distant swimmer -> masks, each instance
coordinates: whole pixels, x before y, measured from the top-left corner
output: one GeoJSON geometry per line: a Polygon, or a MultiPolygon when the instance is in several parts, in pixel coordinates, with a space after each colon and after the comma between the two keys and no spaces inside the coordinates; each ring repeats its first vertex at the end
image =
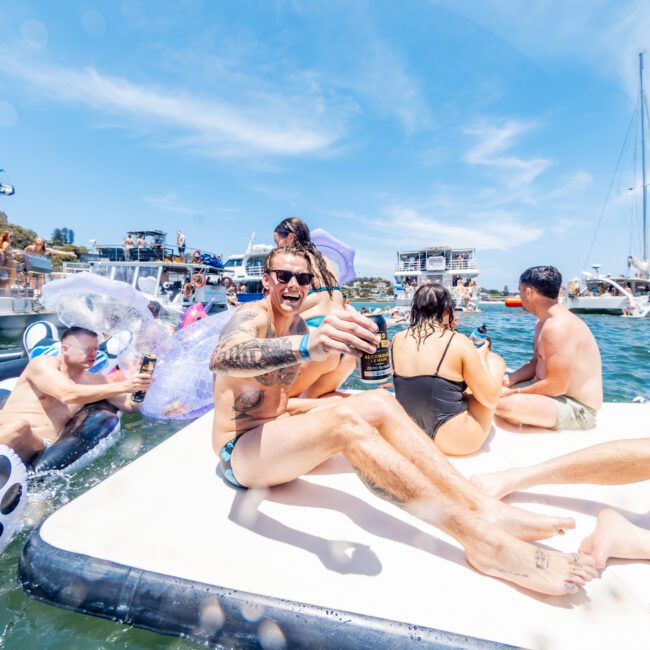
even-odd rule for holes
{"type": "MultiPolygon", "coordinates": [[[[527,467],[517,467],[498,472],[477,475],[471,480],[487,493],[497,498],[501,498],[512,492],[546,484],[574,484],[587,483],[603,485],[620,485],[650,480],[650,438],[613,440],[589,447],[527,467]]],[[[616,511],[606,508],[599,513],[595,531],[582,542],[581,549],[593,557],[597,568],[604,568],[609,558],[650,560],[650,530],[633,524],[616,511]]]]}
{"type": "Polygon", "coordinates": [[[119,382],[111,382],[103,375],[86,372],[95,362],[99,341],[96,333],[80,327],[70,327],[61,335],[61,356],[40,356],[30,361],[18,380],[17,384],[0,413],[0,444],[4,444],[13,449],[23,461],[28,462],[37,454],[56,440],[67,423],[84,405],[105,399],[122,411],[137,411],[140,405],[131,400],[130,393],[140,390],[146,390],[152,380],[149,374],[137,374],[129,379],[119,382]]]}
{"type": "Polygon", "coordinates": [[[497,406],[496,415],[510,422],[557,430],[587,430],[596,426],[596,414],[603,402],[601,357],[595,338],[586,324],[558,303],[558,296],[563,277],[554,266],[538,266],[527,269],[520,277],[519,290],[523,309],[537,316],[534,337],[534,356],[515,372],[505,375],[504,386],[497,406]]]}
{"type": "Polygon", "coordinates": [[[597,574],[590,556],[557,552],[527,542],[549,537],[574,524],[572,518],[540,516],[499,502],[462,477],[387,390],[369,390],[344,398],[290,399],[290,391],[304,362],[324,360],[333,353],[357,357],[363,352],[373,354],[380,340],[374,322],[351,310],[331,310],[317,328],[309,328],[299,314],[313,278],[307,253],[303,249],[277,248],[268,255],[262,279],[266,297],[237,310],[222,332],[210,360],[210,369],[215,373],[212,441],[224,479],[237,488],[266,488],[292,481],[341,452],[369,490],[451,535],[463,545],[468,561],[479,571],[541,593],[558,595],[574,593],[597,574]]]}

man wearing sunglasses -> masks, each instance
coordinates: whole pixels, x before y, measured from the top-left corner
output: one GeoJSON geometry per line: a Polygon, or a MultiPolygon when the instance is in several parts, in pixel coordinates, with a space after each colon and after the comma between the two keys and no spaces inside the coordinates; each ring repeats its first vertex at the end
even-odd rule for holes
{"type": "Polygon", "coordinates": [[[241,307],[225,327],[209,363],[215,374],[213,440],[224,478],[236,487],[268,487],[292,481],[338,453],[343,454],[370,490],[450,534],[464,546],[469,562],[478,570],[539,592],[558,595],[574,593],[596,574],[591,557],[578,554],[566,554],[547,550],[524,541],[550,537],[576,524],[569,518],[542,516],[514,508],[487,495],[460,475],[387,390],[370,390],[343,399],[289,400],[289,390],[305,361],[322,359],[334,351],[358,357],[363,352],[373,353],[379,341],[374,322],[359,314],[342,310],[331,312],[311,334],[299,314],[312,277],[309,258],[303,250],[277,247],[268,256],[262,281],[266,292],[264,300],[241,307]]]}

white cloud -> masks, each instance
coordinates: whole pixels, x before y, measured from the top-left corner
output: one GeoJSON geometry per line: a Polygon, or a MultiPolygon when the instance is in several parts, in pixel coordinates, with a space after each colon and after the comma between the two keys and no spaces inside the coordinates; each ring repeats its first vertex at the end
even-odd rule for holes
{"type": "Polygon", "coordinates": [[[472,165],[482,165],[497,171],[501,182],[516,191],[516,196],[520,198],[530,185],[553,164],[550,160],[543,158],[531,158],[527,159],[507,153],[519,140],[521,136],[529,132],[537,127],[537,123],[529,121],[508,120],[497,123],[482,122],[465,129],[465,133],[474,137],[478,142],[465,154],[465,161],[472,165]]]}
{"type": "Polygon", "coordinates": [[[134,83],[124,78],[107,76],[92,68],[72,69],[32,62],[22,62],[6,50],[0,50],[0,62],[3,72],[19,78],[50,98],[64,103],[82,105],[97,111],[119,116],[126,120],[121,126],[149,129],[153,126],[170,129],[169,144],[208,156],[264,154],[288,156],[310,154],[328,150],[342,134],[344,119],[339,114],[326,119],[306,97],[303,105],[286,98],[275,97],[273,102],[266,101],[255,104],[237,105],[217,98],[203,99],[175,89],[154,88],[134,83]]]}
{"type": "Polygon", "coordinates": [[[162,210],[179,214],[190,215],[204,216],[206,215],[205,211],[199,210],[183,205],[179,202],[179,198],[177,194],[173,192],[169,192],[160,197],[143,196],[145,202],[152,206],[162,210]]]}

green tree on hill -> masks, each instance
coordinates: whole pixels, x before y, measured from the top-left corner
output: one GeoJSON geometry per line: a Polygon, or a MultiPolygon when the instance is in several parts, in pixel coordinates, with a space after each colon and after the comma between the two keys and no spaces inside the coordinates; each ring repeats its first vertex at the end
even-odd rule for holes
{"type": "Polygon", "coordinates": [[[8,222],[7,224],[2,227],[11,231],[14,235],[13,246],[17,249],[23,249],[28,245],[32,243],[37,236],[36,232],[30,229],[25,228],[19,225],[8,222]]]}

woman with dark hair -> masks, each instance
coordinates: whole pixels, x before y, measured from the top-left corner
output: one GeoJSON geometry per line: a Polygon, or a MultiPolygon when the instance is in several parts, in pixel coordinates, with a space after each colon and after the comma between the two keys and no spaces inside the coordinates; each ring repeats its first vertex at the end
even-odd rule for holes
{"type": "Polygon", "coordinates": [[[478,348],[463,334],[456,332],[452,298],[448,290],[440,284],[423,284],[415,293],[412,304],[409,327],[393,337],[392,356],[396,397],[413,420],[430,435],[438,447],[446,454],[458,456],[474,453],[481,448],[490,430],[505,371],[505,363],[501,357],[491,352],[487,343],[478,348]],[[472,395],[466,393],[468,387],[472,395]]]}
{"type": "MultiPolygon", "coordinates": [[[[314,274],[314,281],[302,306],[301,316],[310,328],[317,329],[332,309],[346,309],[345,299],[340,287],[335,268],[331,261],[324,257],[312,242],[309,229],[306,223],[297,217],[290,217],[280,222],[274,231],[274,240],[277,247],[294,247],[305,250],[309,257],[312,270],[314,274]]],[[[292,387],[290,396],[294,397],[302,394],[306,397],[315,398],[337,390],[354,368],[355,359],[348,355],[331,354],[326,360],[302,364],[299,377],[292,387]]]]}

